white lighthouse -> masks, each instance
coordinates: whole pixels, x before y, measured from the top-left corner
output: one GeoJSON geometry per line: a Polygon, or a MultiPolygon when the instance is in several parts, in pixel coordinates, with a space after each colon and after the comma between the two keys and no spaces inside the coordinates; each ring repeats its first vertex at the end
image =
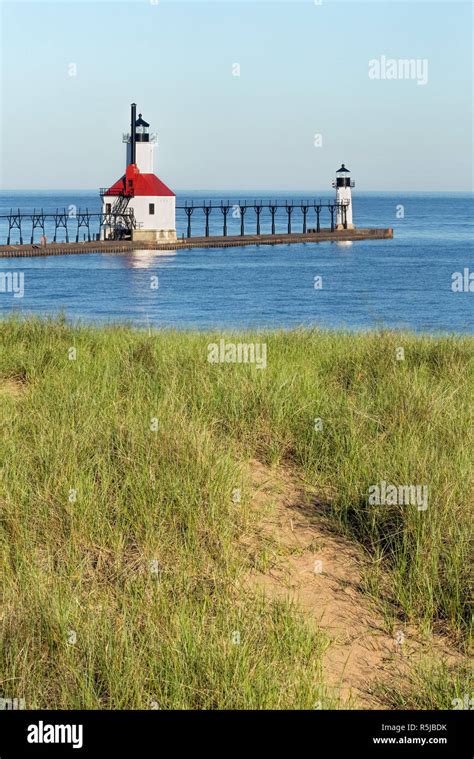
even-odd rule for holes
{"type": "Polygon", "coordinates": [[[355,182],[349,178],[350,170],[346,168],[343,163],[336,173],[336,179],[331,185],[336,188],[336,202],[338,205],[336,212],[336,229],[354,229],[352,209],[352,201],[351,188],[355,187],[355,182]]]}
{"type": "Polygon", "coordinates": [[[101,239],[108,239],[127,234],[136,241],[176,240],[175,203],[175,194],[153,173],[154,165],[154,150],[157,138],[149,133],[149,124],[143,119],[141,113],[136,119],[136,104],[131,105],[131,133],[123,136],[123,140],[126,144],[126,167],[125,174],[111,186],[101,191],[103,200],[102,213],[104,214],[101,235],[101,239]],[[129,211],[133,211],[134,225],[129,229],[131,215],[129,211]]]}

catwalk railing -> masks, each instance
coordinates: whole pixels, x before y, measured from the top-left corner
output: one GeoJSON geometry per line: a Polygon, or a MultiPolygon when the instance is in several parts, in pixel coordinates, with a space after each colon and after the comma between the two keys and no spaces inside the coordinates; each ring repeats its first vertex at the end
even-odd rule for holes
{"type": "Polygon", "coordinates": [[[192,218],[195,211],[202,211],[204,215],[204,236],[208,237],[215,233],[210,231],[210,217],[213,212],[222,214],[222,236],[227,236],[229,227],[228,221],[229,216],[238,222],[240,236],[251,234],[261,235],[262,223],[266,215],[271,227],[270,234],[276,234],[276,223],[279,213],[283,212],[286,222],[286,230],[289,235],[296,231],[293,224],[295,210],[300,212],[301,227],[299,231],[306,233],[311,230],[308,225],[311,221],[309,215],[312,210],[315,214],[314,219],[315,226],[313,231],[321,232],[321,214],[323,209],[327,209],[330,217],[330,230],[335,231],[335,219],[339,212],[343,228],[347,228],[347,211],[348,201],[337,203],[308,200],[302,201],[259,201],[255,200],[233,203],[229,201],[213,202],[195,204],[193,201],[177,206],[177,210],[184,212],[186,220],[186,238],[192,238],[192,218]],[[250,210],[254,212],[255,231],[249,231],[249,218],[246,213],[250,210]]]}
{"type": "MultiPolygon", "coordinates": [[[[241,202],[221,201],[186,202],[176,206],[178,234],[190,239],[198,226],[200,235],[205,237],[252,234],[260,235],[264,225],[268,227],[268,234],[282,233],[282,226],[287,234],[297,233],[320,232],[325,214],[330,231],[335,231],[337,222],[347,229],[347,210],[348,202],[342,203],[309,200],[293,201],[246,201],[241,202]]],[[[10,214],[0,215],[0,244],[34,244],[41,241],[79,242],[80,238],[89,241],[97,239],[104,227],[109,235],[117,239],[130,237],[133,229],[144,226],[136,221],[132,209],[128,208],[121,212],[100,213],[69,206],[69,211],[57,209],[53,212],[46,212],[42,209],[29,212],[10,210],[10,214]]]]}
{"type": "Polygon", "coordinates": [[[117,213],[92,213],[85,209],[56,211],[52,213],[45,213],[42,209],[31,213],[18,210],[5,215],[0,215],[0,231],[6,230],[0,236],[0,244],[11,245],[13,236],[21,244],[35,244],[35,235],[47,239],[47,233],[53,242],[57,242],[59,237],[66,242],[78,242],[82,233],[84,239],[90,241],[97,238],[102,228],[113,230],[118,237],[130,235],[132,229],[136,228],[137,224],[132,209],[117,213]]]}

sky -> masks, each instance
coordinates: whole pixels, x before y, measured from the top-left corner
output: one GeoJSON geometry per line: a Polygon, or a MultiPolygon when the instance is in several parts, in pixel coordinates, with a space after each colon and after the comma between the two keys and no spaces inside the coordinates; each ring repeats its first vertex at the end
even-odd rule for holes
{"type": "Polygon", "coordinates": [[[307,190],[328,188],[341,161],[350,168],[359,190],[472,191],[472,5],[461,0],[368,2],[329,0],[218,0],[123,0],[31,2],[1,0],[0,189],[90,189],[110,185],[123,173],[126,154],[121,135],[129,129],[130,103],[134,101],[159,138],[154,170],[173,190],[307,190]],[[409,75],[397,62],[401,60],[416,61],[409,75]]]}

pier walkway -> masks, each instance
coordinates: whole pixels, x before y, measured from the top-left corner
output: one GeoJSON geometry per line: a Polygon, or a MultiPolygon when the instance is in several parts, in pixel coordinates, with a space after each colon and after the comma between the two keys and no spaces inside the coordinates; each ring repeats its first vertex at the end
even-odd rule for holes
{"type": "Polygon", "coordinates": [[[229,236],[218,236],[179,238],[174,242],[118,240],[50,243],[44,245],[36,244],[17,244],[0,246],[0,257],[38,257],[54,255],[95,253],[122,253],[138,250],[171,250],[197,248],[216,248],[261,245],[275,245],[308,244],[331,241],[335,242],[386,239],[393,238],[393,228],[359,228],[338,230],[322,229],[318,232],[261,234],[229,236]]]}

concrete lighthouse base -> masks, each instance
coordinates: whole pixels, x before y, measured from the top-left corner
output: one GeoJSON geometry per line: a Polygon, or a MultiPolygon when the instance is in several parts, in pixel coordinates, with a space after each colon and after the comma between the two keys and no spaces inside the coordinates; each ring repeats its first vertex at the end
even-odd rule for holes
{"type": "Polygon", "coordinates": [[[153,229],[134,229],[132,232],[132,240],[139,242],[174,242],[177,238],[175,229],[168,229],[170,230],[163,229],[159,230],[153,229]]]}
{"type": "Polygon", "coordinates": [[[349,222],[345,228],[343,224],[336,224],[336,230],[340,231],[346,229],[355,229],[355,225],[353,224],[349,224],[349,222]]]}

